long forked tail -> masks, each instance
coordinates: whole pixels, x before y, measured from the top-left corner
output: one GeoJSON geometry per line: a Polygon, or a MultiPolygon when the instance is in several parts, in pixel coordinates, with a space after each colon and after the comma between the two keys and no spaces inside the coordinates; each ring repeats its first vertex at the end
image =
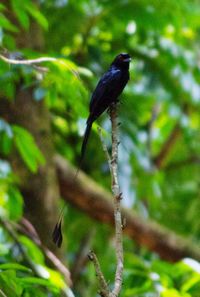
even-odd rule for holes
{"type": "MultiPolygon", "coordinates": [[[[87,126],[84,135],[81,150],[81,154],[78,166],[74,179],[76,179],[76,178],[81,167],[82,163],[85,153],[88,140],[93,122],[94,121],[89,118],[87,122],[87,126]]],[[[56,247],[61,247],[63,237],[62,234],[62,228],[61,228],[64,209],[65,209],[65,206],[64,206],[61,211],[58,222],[56,224],[52,234],[52,238],[53,242],[58,246],[56,247]]]]}
{"type": "Polygon", "coordinates": [[[80,166],[82,162],[85,154],[87,144],[88,140],[91,130],[93,122],[93,121],[89,119],[87,122],[87,126],[85,131],[82,144],[81,151],[80,166]]]}
{"type": "Polygon", "coordinates": [[[58,248],[60,248],[63,240],[62,231],[62,221],[64,213],[65,207],[65,205],[64,205],[61,210],[58,221],[57,222],[52,233],[52,239],[55,244],[58,248]]]}
{"type": "Polygon", "coordinates": [[[82,144],[81,149],[81,153],[79,161],[78,168],[76,172],[75,178],[76,178],[78,174],[80,169],[85,155],[86,149],[87,144],[91,130],[93,122],[94,121],[89,118],[87,121],[87,125],[84,135],[82,144]]]}

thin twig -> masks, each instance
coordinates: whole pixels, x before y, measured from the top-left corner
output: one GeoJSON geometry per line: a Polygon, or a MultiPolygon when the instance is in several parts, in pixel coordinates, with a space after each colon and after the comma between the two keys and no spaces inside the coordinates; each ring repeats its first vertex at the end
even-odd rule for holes
{"type": "Polygon", "coordinates": [[[9,58],[1,54],[0,55],[0,59],[9,64],[20,65],[31,65],[37,69],[41,71],[48,71],[48,69],[44,67],[39,67],[33,64],[39,64],[45,62],[55,62],[55,61],[63,65],[77,77],[79,78],[79,76],[78,72],[73,69],[63,61],[59,59],[52,57],[42,57],[34,59],[19,59],[21,60],[13,59],[9,58]]]}
{"type": "Polygon", "coordinates": [[[89,260],[93,262],[96,273],[97,278],[98,278],[100,289],[100,295],[103,297],[108,297],[109,295],[109,289],[103,274],[101,270],[101,268],[98,260],[96,254],[92,251],[90,251],[89,256],[88,254],[89,260]]]}
{"type": "Polygon", "coordinates": [[[45,256],[62,275],[63,275],[66,282],[68,286],[71,286],[72,284],[70,273],[66,266],[62,263],[58,257],[45,246],[42,243],[37,232],[31,222],[26,219],[27,218],[22,218],[20,223],[21,224],[16,226],[17,230],[19,231],[31,239],[43,252],[45,256]]]}
{"type": "Polygon", "coordinates": [[[122,224],[121,211],[120,202],[122,198],[120,191],[120,189],[118,179],[118,147],[119,143],[118,134],[118,128],[117,109],[117,105],[113,104],[110,109],[110,115],[112,126],[112,164],[111,169],[112,169],[111,173],[112,179],[112,190],[114,198],[114,217],[115,221],[116,251],[117,265],[116,269],[115,278],[114,288],[111,293],[110,291],[109,297],[115,297],[119,296],[121,289],[122,285],[123,265],[123,252],[122,229],[122,224]]]}
{"type": "MultiPolygon", "coordinates": [[[[36,264],[31,260],[26,250],[21,243],[18,238],[18,235],[10,222],[0,218],[0,223],[4,228],[10,236],[14,241],[18,247],[20,252],[24,259],[32,270],[35,275],[39,277],[43,278],[43,276],[40,271],[40,269],[38,269],[36,264]]],[[[53,255],[54,257],[54,262],[55,266],[59,264],[56,262],[55,264],[55,260],[59,261],[53,254],[52,252],[51,252],[46,248],[45,252],[49,259],[53,262],[53,255]]],[[[67,297],[74,297],[74,295],[70,288],[67,287],[62,289],[63,294],[67,297]]]]}
{"type": "Polygon", "coordinates": [[[6,297],[8,296],[0,289],[0,292],[1,296],[6,297]]]}
{"type": "Polygon", "coordinates": [[[36,267],[32,261],[29,257],[26,251],[23,247],[19,240],[18,241],[18,237],[15,231],[9,223],[1,218],[0,219],[0,223],[4,228],[10,236],[14,241],[18,247],[20,252],[24,259],[27,263],[34,273],[36,275],[38,275],[38,269],[37,271],[36,267]]]}
{"type": "Polygon", "coordinates": [[[25,65],[38,64],[44,62],[53,61],[57,61],[57,59],[53,57],[42,57],[34,59],[29,59],[23,60],[25,59],[21,60],[13,59],[8,58],[1,54],[0,55],[0,59],[6,62],[6,63],[18,65],[25,65]]]}

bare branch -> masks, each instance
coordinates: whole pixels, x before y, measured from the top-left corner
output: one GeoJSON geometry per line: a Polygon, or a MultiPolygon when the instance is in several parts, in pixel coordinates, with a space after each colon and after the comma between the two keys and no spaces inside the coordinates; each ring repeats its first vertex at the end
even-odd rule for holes
{"type": "Polygon", "coordinates": [[[104,276],[102,272],[97,258],[95,254],[92,251],[89,256],[90,260],[93,261],[100,286],[101,292],[101,296],[110,297],[115,297],[119,296],[121,289],[122,284],[123,264],[123,252],[122,229],[122,220],[120,204],[121,199],[122,199],[119,186],[118,177],[118,147],[119,143],[118,136],[117,108],[117,104],[113,103],[110,108],[109,113],[110,111],[110,116],[112,128],[112,150],[111,157],[107,148],[102,136],[100,127],[98,130],[100,138],[102,143],[103,151],[105,152],[108,162],[110,170],[112,183],[112,192],[114,200],[114,211],[115,231],[115,235],[116,247],[115,245],[116,253],[117,265],[115,274],[115,278],[114,289],[110,292],[108,288],[104,276]]]}
{"type": "Polygon", "coordinates": [[[0,292],[1,296],[6,297],[8,296],[0,289],[0,292]]]}
{"type": "Polygon", "coordinates": [[[122,222],[120,202],[122,198],[122,196],[120,192],[120,189],[118,179],[118,147],[119,141],[118,136],[118,132],[117,109],[117,105],[113,104],[110,109],[110,115],[112,126],[112,156],[111,167],[112,187],[112,191],[114,198],[114,208],[115,228],[116,252],[117,264],[115,276],[115,281],[114,288],[112,292],[110,292],[109,297],[115,297],[119,296],[121,289],[122,284],[123,266],[123,253],[122,222]]]}
{"type": "Polygon", "coordinates": [[[109,289],[103,274],[101,270],[101,268],[98,260],[96,254],[92,251],[91,250],[88,256],[90,261],[92,261],[94,265],[96,273],[96,275],[98,279],[100,287],[100,293],[102,297],[109,297],[109,289]]]}
{"type": "Polygon", "coordinates": [[[63,61],[60,59],[59,59],[52,57],[42,57],[34,59],[14,59],[7,57],[4,55],[0,54],[0,59],[9,64],[20,65],[31,65],[37,69],[37,70],[47,72],[48,70],[48,68],[44,67],[39,67],[33,64],[39,64],[45,62],[57,62],[63,65],[77,77],[79,78],[79,75],[77,71],[68,65],[63,61]]]}
{"type": "MultiPolygon", "coordinates": [[[[14,228],[10,222],[0,218],[0,223],[14,241],[18,247],[21,254],[26,262],[32,270],[36,276],[40,277],[44,277],[43,276],[40,271],[29,256],[26,250],[18,239],[18,235],[14,228]]],[[[30,240],[31,238],[45,253],[47,257],[61,273],[66,275],[67,273],[68,272],[68,279],[69,277],[69,273],[67,269],[61,262],[52,252],[42,245],[40,239],[35,236],[31,237],[29,233],[30,240]]],[[[70,288],[66,287],[65,289],[64,287],[62,291],[65,297],[74,297],[74,295],[70,288]]],[[[24,233],[27,235],[25,231],[24,233]]]]}
{"type": "Polygon", "coordinates": [[[24,259],[35,274],[36,275],[41,277],[41,275],[39,275],[39,272],[34,264],[28,255],[26,251],[23,247],[19,240],[18,241],[18,237],[15,231],[12,227],[10,223],[1,218],[0,219],[0,223],[10,236],[13,239],[17,246],[20,252],[24,259]]]}
{"type": "Polygon", "coordinates": [[[60,260],[56,255],[45,246],[42,243],[37,232],[34,227],[29,220],[23,217],[21,220],[20,225],[17,225],[16,227],[20,232],[24,234],[32,240],[43,252],[45,256],[59,272],[63,275],[66,282],[68,286],[72,286],[72,281],[71,279],[69,270],[67,268],[60,260]]]}
{"type": "Polygon", "coordinates": [[[44,62],[53,61],[57,61],[57,59],[53,57],[42,57],[34,59],[26,59],[28,60],[22,59],[24,60],[11,59],[7,57],[3,56],[5,55],[0,54],[0,59],[4,61],[9,64],[20,65],[27,65],[38,64],[44,62]]]}

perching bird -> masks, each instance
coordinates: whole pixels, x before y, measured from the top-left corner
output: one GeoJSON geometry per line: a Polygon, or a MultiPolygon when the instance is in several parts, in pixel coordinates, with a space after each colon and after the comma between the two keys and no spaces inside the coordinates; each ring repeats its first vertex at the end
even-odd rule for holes
{"type": "MultiPolygon", "coordinates": [[[[129,54],[125,53],[120,53],[122,54],[117,55],[111,64],[107,72],[102,76],[97,85],[92,95],[89,108],[89,115],[87,120],[87,124],[83,139],[81,150],[81,154],[79,166],[80,167],[85,154],[87,142],[89,137],[93,122],[106,110],[107,110],[112,103],[117,102],[119,96],[122,92],[126,85],[129,79],[129,65],[131,58],[129,54]]],[[[60,248],[62,241],[61,224],[62,216],[62,212],[60,218],[54,229],[53,234],[53,240],[56,245],[60,248]]]]}
{"type": "Polygon", "coordinates": [[[87,120],[87,125],[84,136],[82,144],[81,152],[80,165],[82,161],[85,154],[86,148],[87,143],[93,122],[109,107],[112,103],[117,102],[119,95],[121,94],[129,79],[129,64],[131,60],[129,54],[121,53],[115,58],[107,72],[104,74],[98,83],[96,88],[93,93],[90,103],[90,112],[89,116],[87,120]]]}

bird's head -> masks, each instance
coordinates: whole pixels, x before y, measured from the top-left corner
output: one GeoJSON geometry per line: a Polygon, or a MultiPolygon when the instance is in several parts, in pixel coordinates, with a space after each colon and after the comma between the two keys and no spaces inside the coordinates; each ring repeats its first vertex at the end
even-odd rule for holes
{"type": "Polygon", "coordinates": [[[114,65],[118,67],[125,68],[123,67],[128,68],[129,66],[129,62],[130,64],[131,59],[130,55],[126,53],[122,53],[118,55],[117,55],[113,61],[111,65],[114,65]]]}

